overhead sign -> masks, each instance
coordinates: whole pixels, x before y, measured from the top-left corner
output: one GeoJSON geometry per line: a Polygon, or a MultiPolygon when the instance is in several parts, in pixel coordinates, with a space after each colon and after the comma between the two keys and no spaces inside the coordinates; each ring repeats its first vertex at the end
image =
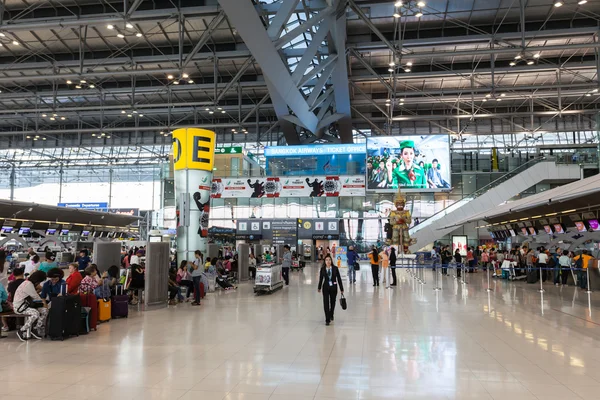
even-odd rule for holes
{"type": "Polygon", "coordinates": [[[216,178],[212,180],[211,198],[259,198],[266,197],[270,198],[281,197],[329,197],[352,196],[365,196],[366,181],[365,177],[361,175],[345,176],[310,176],[253,178],[249,179],[241,178],[216,178]]]}
{"type": "Polygon", "coordinates": [[[219,147],[215,149],[215,154],[243,154],[243,147],[239,146],[235,146],[233,147],[219,147]]]}
{"type": "Polygon", "coordinates": [[[58,203],[57,205],[58,207],[62,207],[78,209],[92,210],[99,211],[107,211],[108,207],[108,203],[106,202],[84,203],[80,202],[78,203],[58,203]]]}
{"type": "Polygon", "coordinates": [[[265,157],[303,156],[312,155],[323,155],[346,154],[365,154],[366,150],[365,144],[334,144],[324,145],[320,144],[318,145],[292,146],[269,146],[264,149],[264,153],[265,157]]]}

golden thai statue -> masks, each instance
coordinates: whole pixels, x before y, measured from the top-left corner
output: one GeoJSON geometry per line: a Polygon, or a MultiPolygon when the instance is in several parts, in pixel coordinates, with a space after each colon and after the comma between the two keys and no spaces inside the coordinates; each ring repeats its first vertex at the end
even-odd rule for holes
{"type": "Polygon", "coordinates": [[[405,209],[406,203],[406,199],[399,191],[394,199],[394,205],[396,209],[391,211],[389,215],[389,222],[393,230],[392,234],[391,245],[398,245],[399,253],[404,254],[410,254],[409,246],[415,244],[416,240],[410,238],[409,229],[412,220],[410,211],[405,209]]]}

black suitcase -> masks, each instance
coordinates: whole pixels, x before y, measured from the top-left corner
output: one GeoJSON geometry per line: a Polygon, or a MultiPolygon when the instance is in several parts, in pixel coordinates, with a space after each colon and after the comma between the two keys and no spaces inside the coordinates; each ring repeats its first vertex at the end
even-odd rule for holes
{"type": "Polygon", "coordinates": [[[534,268],[532,268],[528,270],[527,275],[527,283],[532,284],[533,284],[537,283],[539,278],[538,275],[538,270],[534,268]]]}
{"type": "Polygon", "coordinates": [[[78,336],[81,329],[81,300],[79,295],[63,295],[54,298],[52,301],[49,314],[48,336],[53,340],[63,340],[71,336],[78,336]]]}

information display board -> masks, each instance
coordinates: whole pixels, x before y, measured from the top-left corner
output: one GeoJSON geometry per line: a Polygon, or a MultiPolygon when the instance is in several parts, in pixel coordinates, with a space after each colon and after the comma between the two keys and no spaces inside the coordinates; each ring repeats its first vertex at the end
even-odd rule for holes
{"type": "Polygon", "coordinates": [[[272,240],[273,244],[287,244],[291,246],[297,246],[297,224],[296,220],[272,220],[271,222],[272,240]]]}

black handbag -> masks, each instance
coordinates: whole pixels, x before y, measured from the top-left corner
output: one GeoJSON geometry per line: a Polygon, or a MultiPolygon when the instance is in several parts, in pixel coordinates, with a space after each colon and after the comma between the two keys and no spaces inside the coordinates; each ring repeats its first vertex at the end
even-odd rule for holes
{"type": "Polygon", "coordinates": [[[340,303],[341,308],[344,310],[348,309],[347,308],[347,303],[346,299],[343,294],[341,294],[340,303]]]}
{"type": "Polygon", "coordinates": [[[357,262],[355,262],[353,266],[355,272],[356,271],[360,271],[360,264],[357,262]]]}

